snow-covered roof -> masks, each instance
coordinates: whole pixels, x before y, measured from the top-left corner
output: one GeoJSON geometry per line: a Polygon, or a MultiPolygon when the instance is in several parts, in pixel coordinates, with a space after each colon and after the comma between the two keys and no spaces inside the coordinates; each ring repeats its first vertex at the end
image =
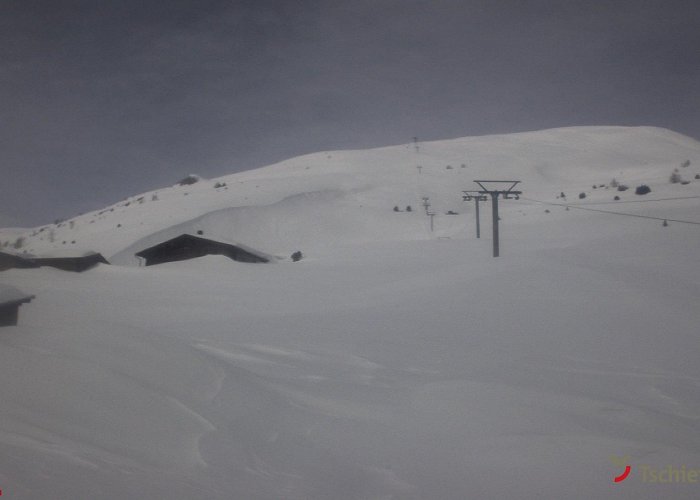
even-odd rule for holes
{"type": "Polygon", "coordinates": [[[27,302],[35,297],[25,293],[11,286],[0,284],[0,304],[6,303],[17,302],[27,302]]]}

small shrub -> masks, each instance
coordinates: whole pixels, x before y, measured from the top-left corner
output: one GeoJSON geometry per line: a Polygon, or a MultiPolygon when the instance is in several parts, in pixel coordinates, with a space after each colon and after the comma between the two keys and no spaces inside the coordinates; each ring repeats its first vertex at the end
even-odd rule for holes
{"type": "Polygon", "coordinates": [[[446,215],[458,215],[458,213],[452,210],[450,210],[446,212],[446,215]]]}
{"type": "Polygon", "coordinates": [[[549,209],[545,209],[544,213],[545,212],[546,213],[550,213],[550,210],[549,209]]]}
{"type": "Polygon", "coordinates": [[[696,179],[700,179],[700,174],[696,174],[694,178],[696,179]]]}
{"type": "Polygon", "coordinates": [[[563,192],[560,193],[560,198],[561,198],[565,199],[566,197],[565,193],[563,192]]]}
{"type": "Polygon", "coordinates": [[[400,212],[400,208],[399,210],[398,206],[394,206],[393,211],[396,212],[400,212]]]}
{"type": "Polygon", "coordinates": [[[578,195],[579,199],[583,199],[586,198],[586,194],[584,192],[580,192],[582,193],[578,193],[580,194],[578,195]]]}
{"type": "Polygon", "coordinates": [[[643,195],[647,194],[651,192],[651,188],[648,186],[644,184],[637,186],[635,190],[635,194],[639,195],[643,195]]]}
{"type": "Polygon", "coordinates": [[[629,189],[628,186],[621,184],[617,186],[617,189],[618,191],[623,192],[629,189]]]}
{"type": "Polygon", "coordinates": [[[295,262],[300,261],[303,257],[303,255],[301,251],[295,251],[291,256],[292,261],[295,262]]]}
{"type": "Polygon", "coordinates": [[[619,184],[617,180],[614,178],[613,178],[610,183],[610,186],[614,188],[617,188],[619,184]]]}
{"type": "Polygon", "coordinates": [[[682,182],[681,180],[681,185],[686,185],[690,183],[690,181],[683,180],[682,182]]]}
{"type": "Polygon", "coordinates": [[[410,212],[412,211],[412,207],[410,205],[406,207],[406,212],[410,212]]]}
{"type": "Polygon", "coordinates": [[[616,195],[614,198],[615,201],[619,201],[620,199],[620,197],[616,195]]]}
{"type": "Polygon", "coordinates": [[[187,185],[191,185],[197,183],[200,179],[199,175],[191,174],[180,180],[177,184],[181,186],[187,185]]]}
{"type": "Polygon", "coordinates": [[[677,168],[672,173],[669,178],[669,182],[673,184],[678,183],[680,183],[682,180],[681,176],[677,168]]]}
{"type": "Polygon", "coordinates": [[[196,233],[198,235],[202,235],[204,234],[203,231],[204,230],[197,230],[196,233]]]}
{"type": "Polygon", "coordinates": [[[151,198],[151,201],[158,201],[158,197],[157,194],[153,194],[151,198]]]}
{"type": "Polygon", "coordinates": [[[691,162],[689,161],[691,160],[685,160],[681,165],[682,168],[685,168],[689,166],[691,162]]]}

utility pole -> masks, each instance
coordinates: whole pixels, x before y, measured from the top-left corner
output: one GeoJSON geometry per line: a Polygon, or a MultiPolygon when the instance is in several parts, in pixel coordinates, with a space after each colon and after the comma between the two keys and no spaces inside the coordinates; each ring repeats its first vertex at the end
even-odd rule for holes
{"type": "Polygon", "coordinates": [[[420,165],[418,165],[417,168],[419,175],[421,174],[422,166],[420,165]]]}
{"type": "Polygon", "coordinates": [[[417,153],[419,153],[418,137],[413,137],[413,142],[416,154],[417,153]]]}
{"type": "Polygon", "coordinates": [[[422,197],[423,202],[423,206],[427,215],[429,211],[429,208],[431,205],[429,201],[429,197],[422,197]]]}
{"type": "Polygon", "coordinates": [[[478,191],[463,191],[463,201],[469,201],[473,199],[475,202],[476,228],[476,237],[480,239],[480,207],[479,203],[482,201],[487,201],[487,196],[479,193],[478,191]]]}
{"type": "Polygon", "coordinates": [[[492,203],[493,246],[493,257],[498,257],[500,249],[499,246],[499,225],[498,202],[499,196],[503,196],[503,199],[513,199],[518,200],[522,191],[513,191],[514,187],[522,181],[484,180],[475,180],[474,182],[480,186],[481,190],[476,192],[482,195],[490,195],[492,203]],[[489,189],[483,184],[495,184],[495,187],[507,185],[507,189],[489,189]]]}

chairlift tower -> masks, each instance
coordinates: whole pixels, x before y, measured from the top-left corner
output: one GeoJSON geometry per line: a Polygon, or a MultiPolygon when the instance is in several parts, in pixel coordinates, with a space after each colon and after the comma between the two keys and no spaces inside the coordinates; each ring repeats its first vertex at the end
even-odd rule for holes
{"type": "Polygon", "coordinates": [[[433,232],[434,230],[434,217],[436,214],[435,212],[429,211],[428,210],[427,214],[430,218],[430,231],[433,232]]]}
{"type": "Polygon", "coordinates": [[[472,191],[468,190],[463,192],[463,201],[470,201],[473,199],[475,203],[476,229],[476,237],[480,239],[480,202],[488,199],[487,195],[481,194],[477,191],[472,191]]]}
{"type": "Polygon", "coordinates": [[[422,204],[426,212],[426,216],[427,215],[429,211],[429,207],[431,206],[429,199],[429,197],[422,197],[423,203],[424,204],[422,204]]]}
{"type": "Polygon", "coordinates": [[[499,226],[498,199],[500,195],[504,199],[512,199],[519,200],[519,195],[523,192],[512,190],[522,181],[490,180],[473,180],[482,189],[475,192],[484,196],[488,195],[491,197],[492,205],[493,244],[493,257],[499,257],[499,226]],[[507,188],[504,189],[498,189],[499,186],[507,188]],[[491,190],[488,185],[493,185],[491,190]]]}

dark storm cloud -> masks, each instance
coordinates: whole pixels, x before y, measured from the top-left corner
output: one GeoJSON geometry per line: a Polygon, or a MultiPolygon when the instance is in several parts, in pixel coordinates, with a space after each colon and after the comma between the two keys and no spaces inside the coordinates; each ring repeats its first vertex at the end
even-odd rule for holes
{"type": "Polygon", "coordinates": [[[269,0],[241,1],[205,0],[134,1],[6,0],[0,3],[0,159],[5,181],[0,188],[0,213],[33,225],[97,207],[133,193],[173,183],[190,170],[210,177],[270,163],[293,155],[325,149],[372,147],[407,141],[413,136],[430,139],[584,124],[658,125],[699,138],[700,9],[695,1],[572,1],[358,0],[350,2],[269,0]]]}

